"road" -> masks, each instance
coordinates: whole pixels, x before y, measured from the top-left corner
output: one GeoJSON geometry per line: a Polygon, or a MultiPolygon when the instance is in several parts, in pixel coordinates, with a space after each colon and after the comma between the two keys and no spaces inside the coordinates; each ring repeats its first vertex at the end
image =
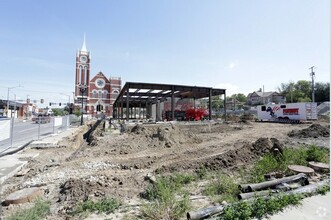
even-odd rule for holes
{"type": "Polygon", "coordinates": [[[33,140],[37,140],[45,136],[58,132],[59,129],[64,129],[66,125],[65,121],[65,117],[63,117],[62,120],[62,124],[58,126],[54,126],[54,122],[53,118],[52,118],[50,123],[38,124],[29,120],[25,121],[25,122],[21,120],[15,120],[13,128],[12,127],[13,132],[13,136],[12,143],[10,138],[0,141],[0,152],[10,147],[18,147],[23,145],[33,140]]]}

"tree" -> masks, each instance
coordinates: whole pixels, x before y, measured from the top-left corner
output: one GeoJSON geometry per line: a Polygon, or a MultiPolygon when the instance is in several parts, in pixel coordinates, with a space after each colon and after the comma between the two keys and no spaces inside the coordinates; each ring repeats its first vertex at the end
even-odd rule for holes
{"type": "Polygon", "coordinates": [[[287,102],[291,103],[300,102],[310,102],[311,100],[311,84],[309,81],[303,80],[299,80],[299,81],[295,83],[293,82],[285,83],[281,83],[280,87],[278,87],[279,93],[284,96],[286,97],[287,102]]]}
{"type": "Polygon", "coordinates": [[[54,116],[63,116],[64,114],[64,110],[59,108],[53,108],[52,110],[54,114],[54,116]]]}
{"type": "Polygon", "coordinates": [[[213,96],[211,100],[212,102],[212,109],[216,109],[215,110],[222,108],[223,106],[224,108],[223,101],[220,97],[221,96],[213,96]]]}
{"type": "Polygon", "coordinates": [[[328,81],[327,83],[317,82],[315,85],[315,101],[317,102],[321,102],[330,101],[330,84],[328,81]]]}
{"type": "Polygon", "coordinates": [[[247,100],[247,97],[243,94],[242,93],[238,93],[237,95],[236,93],[236,99],[240,102],[244,102],[244,104],[247,100]]]}

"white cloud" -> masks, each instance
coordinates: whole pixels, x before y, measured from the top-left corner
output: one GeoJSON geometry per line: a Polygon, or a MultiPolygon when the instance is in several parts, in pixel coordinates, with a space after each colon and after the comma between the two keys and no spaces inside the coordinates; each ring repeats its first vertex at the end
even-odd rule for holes
{"type": "Polygon", "coordinates": [[[237,63],[235,62],[231,62],[228,66],[229,69],[232,69],[236,67],[237,65],[237,63]]]}

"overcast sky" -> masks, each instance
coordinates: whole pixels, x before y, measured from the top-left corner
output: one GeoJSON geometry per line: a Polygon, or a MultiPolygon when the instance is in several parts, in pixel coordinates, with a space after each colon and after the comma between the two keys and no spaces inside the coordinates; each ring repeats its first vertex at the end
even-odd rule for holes
{"type": "Polygon", "coordinates": [[[28,96],[33,100],[44,98],[46,102],[66,102],[74,90],[75,62],[76,51],[82,46],[85,31],[87,49],[92,52],[91,71],[91,78],[101,70],[106,76],[122,76],[123,85],[126,81],[156,83],[165,83],[226,88],[228,94],[253,92],[264,86],[266,91],[275,91],[282,82],[310,80],[309,67],[315,66],[316,82],[330,82],[330,0],[279,0],[275,1],[257,0],[198,0],[93,0],[59,0],[55,1],[35,0],[26,1],[12,0],[0,0],[0,99],[6,99],[8,88],[21,84],[24,87],[11,89],[10,98],[24,99],[28,96]]]}

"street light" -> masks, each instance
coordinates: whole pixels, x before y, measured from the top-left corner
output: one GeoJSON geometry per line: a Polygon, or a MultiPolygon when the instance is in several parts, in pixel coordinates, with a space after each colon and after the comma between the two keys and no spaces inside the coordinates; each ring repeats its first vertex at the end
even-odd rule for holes
{"type": "Polygon", "coordinates": [[[59,93],[62,95],[68,96],[69,100],[69,105],[70,103],[70,95],[65,94],[63,93],[59,93]]]}
{"type": "Polygon", "coordinates": [[[81,111],[81,125],[83,125],[83,106],[84,94],[87,89],[87,85],[83,84],[85,85],[80,84],[79,87],[79,89],[82,95],[81,102],[82,102],[81,111]]]}
{"type": "Polygon", "coordinates": [[[22,87],[24,86],[18,85],[20,86],[8,87],[7,96],[7,116],[8,118],[9,104],[9,96],[10,90],[15,88],[22,87]]]}

